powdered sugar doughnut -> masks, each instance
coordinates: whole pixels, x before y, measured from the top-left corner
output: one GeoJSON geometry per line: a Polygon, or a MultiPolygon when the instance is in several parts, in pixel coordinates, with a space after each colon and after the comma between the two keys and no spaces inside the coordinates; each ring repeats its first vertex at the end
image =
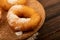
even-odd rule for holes
{"type": "Polygon", "coordinates": [[[19,5],[15,5],[13,6],[12,6],[8,12],[7,17],[8,22],[12,29],[16,30],[25,31],[32,30],[36,28],[39,23],[41,19],[40,15],[32,8],[28,7],[29,6],[19,5]]]}

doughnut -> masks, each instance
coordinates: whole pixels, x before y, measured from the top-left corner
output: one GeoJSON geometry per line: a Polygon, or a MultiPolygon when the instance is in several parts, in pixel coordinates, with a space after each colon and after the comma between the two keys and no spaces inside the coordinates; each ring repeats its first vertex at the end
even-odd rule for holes
{"type": "Polygon", "coordinates": [[[26,0],[0,0],[0,6],[6,10],[8,10],[11,6],[15,5],[19,4],[17,5],[22,5],[26,4],[26,0]]]}
{"type": "Polygon", "coordinates": [[[32,8],[27,6],[21,5],[15,5],[11,7],[8,12],[7,16],[7,20],[9,24],[14,31],[27,31],[34,30],[37,26],[39,23],[41,19],[40,15],[32,8]]]}

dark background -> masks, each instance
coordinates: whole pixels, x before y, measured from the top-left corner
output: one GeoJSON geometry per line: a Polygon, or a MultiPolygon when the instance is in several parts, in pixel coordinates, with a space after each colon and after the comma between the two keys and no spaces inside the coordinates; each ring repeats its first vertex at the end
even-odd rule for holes
{"type": "Polygon", "coordinates": [[[37,1],[41,2],[42,6],[43,5],[46,12],[46,19],[44,24],[40,30],[38,31],[39,33],[39,35],[38,35],[36,40],[60,40],[60,0],[39,0],[37,1]]]}

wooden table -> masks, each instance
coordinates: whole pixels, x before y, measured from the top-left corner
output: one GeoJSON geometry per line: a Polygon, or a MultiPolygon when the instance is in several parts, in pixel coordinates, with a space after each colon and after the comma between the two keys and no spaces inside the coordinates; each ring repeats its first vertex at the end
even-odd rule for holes
{"type": "Polygon", "coordinates": [[[44,24],[40,30],[38,31],[39,33],[39,35],[38,35],[36,40],[60,40],[60,0],[37,0],[42,3],[45,9],[46,13],[46,19],[44,24]]]}

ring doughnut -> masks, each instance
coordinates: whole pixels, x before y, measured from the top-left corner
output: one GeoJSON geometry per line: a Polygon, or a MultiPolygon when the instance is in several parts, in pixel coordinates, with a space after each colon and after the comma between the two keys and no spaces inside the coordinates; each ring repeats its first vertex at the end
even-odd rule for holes
{"type": "Polygon", "coordinates": [[[8,12],[7,17],[8,22],[12,29],[16,30],[16,31],[20,30],[18,31],[26,31],[35,29],[39,23],[41,19],[40,15],[32,8],[28,7],[29,6],[19,5],[15,5],[13,6],[12,6],[8,12]]]}
{"type": "Polygon", "coordinates": [[[18,4],[18,5],[21,4],[21,5],[26,4],[26,0],[0,0],[0,6],[4,8],[6,10],[7,10],[12,6],[18,4]]]}

